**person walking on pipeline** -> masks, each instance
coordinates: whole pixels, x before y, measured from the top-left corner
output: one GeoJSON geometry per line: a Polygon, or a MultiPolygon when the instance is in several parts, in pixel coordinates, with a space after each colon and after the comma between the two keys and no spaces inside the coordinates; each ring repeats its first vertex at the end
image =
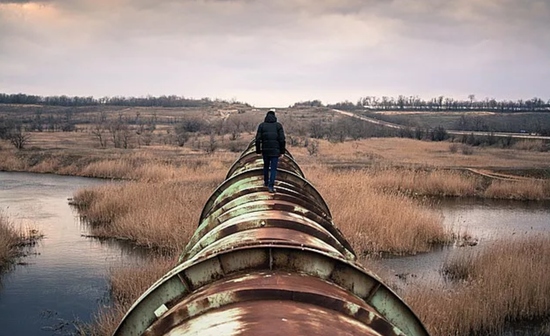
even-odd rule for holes
{"type": "Polygon", "coordinates": [[[275,193],[274,185],[276,176],[279,157],[285,154],[285,146],[286,146],[284,130],[282,124],[276,121],[275,110],[272,109],[267,112],[264,122],[259,125],[255,140],[256,152],[258,154],[262,154],[263,160],[264,186],[267,186],[271,193],[275,193]]]}

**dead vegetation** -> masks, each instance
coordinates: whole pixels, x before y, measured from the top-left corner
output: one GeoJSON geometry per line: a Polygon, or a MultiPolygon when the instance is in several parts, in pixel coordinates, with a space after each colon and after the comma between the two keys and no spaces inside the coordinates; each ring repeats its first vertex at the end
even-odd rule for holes
{"type": "Polygon", "coordinates": [[[306,170],[306,175],[319,190],[327,202],[333,214],[335,223],[351,243],[356,252],[366,254],[377,254],[383,252],[394,254],[410,254],[429,251],[434,245],[438,245],[451,243],[453,235],[445,230],[442,224],[442,218],[435,212],[424,205],[410,198],[404,193],[389,193],[378,190],[375,178],[368,175],[366,171],[334,171],[324,167],[317,167],[306,170]]]}
{"type": "Polygon", "coordinates": [[[156,257],[141,265],[125,266],[110,269],[109,279],[111,303],[107,306],[102,306],[93,318],[92,322],[79,327],[78,334],[84,336],[103,336],[112,335],[122,318],[134,302],[147,289],[170,270],[176,264],[176,260],[172,258],[156,257]]]}
{"type": "Polygon", "coordinates": [[[161,183],[134,182],[122,184],[109,185],[78,191],[73,200],[81,205],[80,213],[90,224],[91,234],[96,237],[125,239],[147,247],[164,249],[172,252],[181,251],[197,227],[201,209],[217,184],[216,182],[197,182],[161,183]]]}
{"type": "Polygon", "coordinates": [[[429,284],[414,288],[407,294],[405,298],[434,336],[461,335],[500,335],[509,323],[539,320],[549,317],[550,305],[550,236],[542,236],[527,240],[518,240],[498,242],[477,253],[461,254],[455,259],[450,260],[444,267],[442,273],[451,281],[445,285],[435,286],[429,284]]]}
{"type": "Polygon", "coordinates": [[[507,181],[493,180],[484,193],[484,197],[489,198],[525,200],[540,200],[550,198],[550,184],[548,180],[528,179],[529,180],[517,181],[507,181]]]}
{"type": "MultiPolygon", "coordinates": [[[[201,210],[211,193],[223,179],[224,172],[229,168],[215,163],[197,168],[190,179],[156,183],[138,182],[110,185],[81,190],[74,196],[74,202],[81,205],[81,213],[91,224],[92,235],[100,237],[113,237],[131,240],[141,245],[177,251],[181,250],[197,226],[201,210]]],[[[429,251],[435,245],[451,243],[453,233],[443,230],[442,220],[437,213],[402,193],[387,193],[377,189],[374,178],[368,177],[364,171],[334,171],[325,167],[319,166],[306,169],[305,174],[319,189],[334,214],[335,222],[348,238],[356,250],[363,253],[374,253],[387,252],[397,254],[405,254],[429,251]]],[[[185,175],[178,175],[183,179],[185,175]]]]}
{"type": "Polygon", "coordinates": [[[16,247],[20,241],[20,235],[8,221],[5,217],[1,216],[0,219],[0,270],[3,270],[16,254],[16,247]]]}
{"type": "Polygon", "coordinates": [[[41,238],[40,232],[36,229],[29,227],[25,227],[21,226],[17,227],[4,215],[0,213],[0,271],[2,271],[21,255],[21,248],[26,246],[33,245],[36,241],[36,240],[41,238]]]}
{"type": "MultiPolygon", "coordinates": [[[[223,179],[228,168],[252,137],[255,126],[262,119],[258,113],[222,112],[223,122],[210,117],[202,118],[199,110],[182,122],[179,131],[168,122],[181,117],[181,111],[172,109],[166,116],[147,113],[148,120],[165,120],[154,128],[106,129],[88,125],[80,132],[34,132],[25,150],[0,149],[0,170],[25,171],[132,180],[128,182],[81,190],[73,198],[91,225],[92,234],[99,237],[131,240],[137,244],[169,251],[174,254],[182,249],[196,228],[201,209],[213,190],[223,179]],[[209,125],[208,132],[196,129],[209,125]]],[[[462,172],[465,167],[525,168],[549,169],[550,153],[539,152],[540,144],[517,142],[514,149],[462,146],[449,148],[449,142],[433,142],[394,138],[372,138],[348,141],[341,129],[325,127],[331,134],[317,134],[321,139],[309,139],[310,125],[304,121],[314,117],[317,124],[326,126],[337,120],[328,112],[291,110],[279,113],[289,135],[301,140],[289,145],[295,158],[329,205],[337,225],[359,253],[374,254],[385,252],[396,254],[410,254],[429,251],[433,246],[450,243],[458,234],[444,230],[441,217],[422,201],[422,196],[483,197],[521,199],[541,199],[550,197],[550,183],[544,180],[514,181],[489,180],[462,172]]],[[[549,278],[541,272],[548,269],[548,239],[536,243],[539,253],[522,243],[514,244],[508,253],[502,246],[486,253],[494,257],[475,256],[447,265],[446,272],[461,280],[445,288],[419,288],[410,293],[408,300],[435,335],[466,335],[471,332],[480,333],[498,329],[500,324],[509,320],[536,318],[547,306],[549,278]],[[530,299],[536,300],[534,307],[527,306],[530,299]],[[538,261],[533,255],[544,255],[538,261]],[[501,261],[493,255],[502,255],[501,261]]],[[[149,264],[112,270],[110,277],[113,302],[112,307],[99,312],[91,329],[84,330],[82,334],[109,335],[131,303],[175,263],[170,260],[155,260],[149,264]]],[[[350,122],[333,123],[347,128],[350,122]]],[[[0,231],[0,240],[10,234],[0,231]]],[[[145,112],[134,119],[145,118],[145,112]]]]}

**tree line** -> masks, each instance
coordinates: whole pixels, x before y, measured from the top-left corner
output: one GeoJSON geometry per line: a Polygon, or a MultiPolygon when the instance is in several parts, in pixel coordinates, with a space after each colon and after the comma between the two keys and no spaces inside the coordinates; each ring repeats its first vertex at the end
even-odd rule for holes
{"type": "MultiPolygon", "coordinates": [[[[400,95],[396,97],[382,96],[383,97],[371,96],[360,97],[356,103],[348,101],[339,102],[334,104],[327,104],[326,107],[350,111],[357,110],[392,111],[476,111],[503,112],[550,112],[550,99],[546,101],[537,97],[531,99],[505,100],[498,101],[493,98],[486,98],[482,100],[477,100],[474,94],[470,94],[466,100],[457,99],[450,97],[440,96],[425,100],[417,96],[408,96],[400,95]]],[[[319,100],[310,100],[295,103],[292,107],[324,107],[323,103],[319,100]]]]}
{"type": "Polygon", "coordinates": [[[72,97],[64,95],[58,96],[49,96],[29,95],[20,93],[16,94],[12,94],[0,93],[0,104],[17,104],[38,105],[61,106],[95,106],[99,105],[120,106],[158,107],[207,107],[212,106],[217,103],[227,103],[231,104],[236,103],[242,104],[236,100],[228,101],[219,99],[203,98],[199,99],[187,98],[182,96],[172,95],[168,96],[164,95],[156,97],[150,95],[143,97],[124,97],[120,96],[96,98],[92,96],[84,97],[74,96],[72,97]]]}

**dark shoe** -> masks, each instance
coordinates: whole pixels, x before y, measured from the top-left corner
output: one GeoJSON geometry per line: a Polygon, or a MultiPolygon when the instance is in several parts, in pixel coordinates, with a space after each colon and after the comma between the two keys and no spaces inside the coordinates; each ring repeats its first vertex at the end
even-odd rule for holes
{"type": "Polygon", "coordinates": [[[276,192],[274,188],[273,187],[269,187],[269,193],[275,193],[276,192]]]}

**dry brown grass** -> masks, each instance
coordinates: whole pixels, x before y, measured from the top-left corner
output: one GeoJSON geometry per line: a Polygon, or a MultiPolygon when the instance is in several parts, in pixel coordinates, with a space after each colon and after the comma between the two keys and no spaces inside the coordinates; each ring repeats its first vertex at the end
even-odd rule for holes
{"type": "Polygon", "coordinates": [[[424,286],[413,290],[406,296],[406,300],[420,317],[434,336],[481,334],[485,335],[492,334],[500,335],[507,323],[545,318],[550,315],[550,236],[542,236],[534,239],[500,242],[476,254],[467,254],[449,262],[444,270],[460,280],[442,287],[424,286]]]}
{"type": "MultiPolygon", "coordinates": [[[[81,190],[73,197],[76,203],[83,205],[81,212],[92,225],[92,235],[100,237],[113,237],[131,240],[141,245],[164,248],[173,251],[179,250],[183,247],[196,228],[201,210],[211,193],[222,181],[228,167],[213,159],[209,162],[192,167],[171,168],[175,179],[157,183],[137,182],[103,186],[81,190]]],[[[367,171],[345,171],[335,172],[323,166],[315,166],[306,171],[306,176],[310,177],[328,202],[331,209],[335,215],[336,222],[359,252],[377,253],[382,251],[399,254],[427,251],[435,244],[448,243],[451,239],[451,233],[444,230],[440,216],[428,208],[409,198],[403,193],[384,193],[376,182],[378,178],[367,175],[367,171]]]]}
{"type": "Polygon", "coordinates": [[[27,169],[27,164],[22,160],[15,155],[12,151],[8,150],[0,150],[0,170],[5,171],[22,171],[27,169]]]}
{"type": "Polygon", "coordinates": [[[395,254],[405,254],[429,251],[434,245],[450,243],[452,239],[452,233],[445,230],[442,224],[442,218],[435,212],[403,194],[377,191],[372,178],[368,177],[365,171],[332,171],[324,167],[311,167],[305,174],[319,190],[321,194],[326,200],[333,214],[336,224],[358,253],[372,253],[387,252],[395,254]]]}
{"type": "Polygon", "coordinates": [[[91,222],[91,234],[98,237],[112,237],[131,240],[140,245],[177,251],[182,249],[196,229],[202,207],[219,181],[213,182],[203,182],[197,181],[189,183],[185,182],[173,183],[150,183],[136,182],[114,185],[110,185],[79,191],[75,196],[75,202],[86,205],[80,212],[91,222]]]}
{"type": "Polygon", "coordinates": [[[541,180],[529,179],[531,180],[513,181],[504,181],[494,180],[484,192],[484,196],[488,198],[510,199],[523,200],[538,200],[550,198],[550,182],[546,180],[541,180]]]}
{"type": "Polygon", "coordinates": [[[542,140],[522,140],[517,142],[512,145],[512,148],[519,150],[526,150],[530,151],[541,152],[546,151],[548,147],[547,147],[546,143],[542,140]]]}
{"type": "MultiPolygon", "coordinates": [[[[100,237],[112,237],[131,240],[140,245],[177,251],[182,249],[197,227],[201,210],[211,193],[223,180],[228,168],[228,163],[212,156],[209,161],[199,160],[190,160],[178,168],[163,165],[157,166],[153,164],[136,167],[130,164],[114,164],[116,174],[141,181],[109,185],[79,190],[75,195],[74,202],[83,206],[81,212],[92,225],[92,235],[100,237]]],[[[109,162],[102,167],[110,168],[109,162]]]]}
{"type": "Polygon", "coordinates": [[[371,184],[375,187],[383,190],[387,190],[403,192],[408,194],[432,196],[459,196],[466,197],[476,195],[476,190],[480,184],[480,179],[459,172],[447,170],[433,170],[429,171],[421,170],[397,169],[392,169],[372,170],[368,177],[372,180],[371,184]]]}
{"type": "MultiPolygon", "coordinates": [[[[400,138],[372,138],[362,140],[339,143],[331,143],[325,140],[320,140],[319,155],[321,162],[327,163],[368,164],[374,162],[381,162],[392,165],[409,165],[441,168],[474,167],[480,168],[484,167],[521,168],[550,168],[550,152],[537,152],[521,150],[477,147],[472,155],[465,155],[449,152],[449,142],[431,142],[400,138]]],[[[296,147],[291,149],[299,157],[298,162],[307,162],[308,156],[306,149],[296,147]]]]}
{"type": "Polygon", "coordinates": [[[4,215],[0,212],[0,271],[4,270],[14,259],[21,255],[19,248],[25,246],[34,244],[36,240],[40,239],[42,236],[38,230],[29,226],[21,226],[17,227],[4,215]]]}
{"type": "Polygon", "coordinates": [[[20,241],[20,235],[17,231],[12,225],[4,216],[0,216],[0,271],[4,269],[7,264],[15,257],[16,253],[16,247],[20,241]]]}
{"type": "Polygon", "coordinates": [[[51,158],[44,159],[46,160],[40,162],[36,165],[29,168],[30,173],[31,172],[42,173],[54,173],[59,172],[60,167],[60,163],[58,158],[52,157],[51,158]]]}
{"type": "Polygon", "coordinates": [[[81,327],[79,331],[79,335],[100,336],[112,335],[122,318],[134,302],[139,298],[141,294],[166,273],[176,264],[176,259],[158,257],[151,260],[143,265],[112,268],[109,275],[110,289],[111,305],[107,307],[102,307],[94,316],[92,323],[81,327]]]}

